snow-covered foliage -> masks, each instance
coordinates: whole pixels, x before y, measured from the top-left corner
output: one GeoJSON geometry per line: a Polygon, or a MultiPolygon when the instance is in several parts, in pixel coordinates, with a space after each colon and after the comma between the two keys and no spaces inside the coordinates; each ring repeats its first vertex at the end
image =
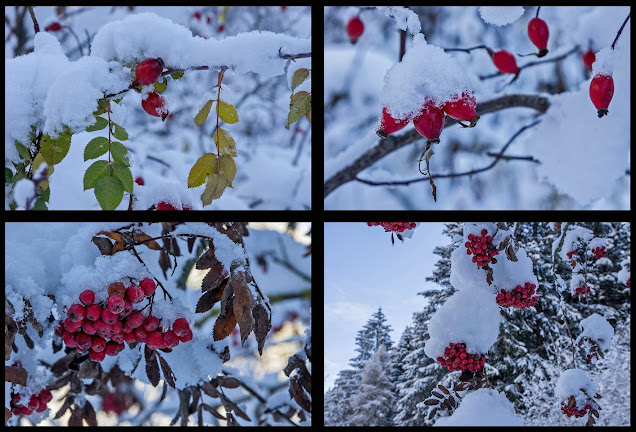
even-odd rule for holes
{"type": "Polygon", "coordinates": [[[351,424],[355,425],[372,426],[386,426],[391,425],[393,400],[393,385],[391,379],[391,371],[392,367],[389,354],[383,345],[377,349],[372,358],[365,365],[361,373],[360,382],[356,394],[351,401],[351,409],[354,413],[351,419],[351,424]]]}
{"type": "Polygon", "coordinates": [[[505,26],[513,23],[519,19],[524,13],[524,7],[520,6],[483,6],[479,8],[479,13],[481,17],[486,23],[495,25],[496,26],[505,26]]]}
{"type": "Polygon", "coordinates": [[[587,338],[592,340],[597,343],[602,350],[606,351],[610,348],[612,340],[614,336],[614,329],[605,318],[600,315],[595,313],[580,321],[579,325],[582,331],[575,341],[578,344],[581,339],[587,338]]]}
{"type": "Polygon", "coordinates": [[[516,415],[513,404],[508,400],[504,394],[495,390],[483,388],[470,393],[464,397],[456,411],[449,417],[441,417],[436,421],[435,426],[524,426],[523,420],[516,415]]]}
{"type": "Polygon", "coordinates": [[[588,399],[588,398],[596,396],[597,386],[589,377],[586,371],[579,369],[568,369],[563,372],[556,384],[555,391],[555,396],[558,398],[559,402],[565,402],[570,396],[574,396],[576,401],[576,407],[579,409],[583,409],[588,399]]]}

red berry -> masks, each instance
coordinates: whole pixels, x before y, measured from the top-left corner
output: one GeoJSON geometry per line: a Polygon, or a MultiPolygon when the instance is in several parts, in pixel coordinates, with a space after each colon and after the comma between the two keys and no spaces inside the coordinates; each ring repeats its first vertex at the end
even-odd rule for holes
{"type": "Polygon", "coordinates": [[[108,335],[111,331],[111,325],[100,320],[95,322],[94,326],[97,334],[101,336],[108,335]]]}
{"type": "Polygon", "coordinates": [[[89,351],[89,358],[93,361],[101,362],[102,361],[105,359],[106,353],[105,351],[101,351],[97,352],[93,350],[89,351]]]}
{"type": "Polygon", "coordinates": [[[364,24],[357,15],[348,21],[346,28],[347,33],[351,43],[356,43],[359,38],[364,32],[364,24]]]}
{"type": "Polygon", "coordinates": [[[182,342],[187,342],[192,340],[193,338],[193,334],[191,330],[189,330],[188,333],[183,336],[178,336],[179,340],[182,342]]]}
{"type": "Polygon", "coordinates": [[[140,62],[137,66],[135,73],[137,82],[145,85],[154,83],[160,76],[162,72],[163,68],[163,62],[159,59],[152,58],[150,59],[146,59],[140,62]]]}
{"type": "Polygon", "coordinates": [[[164,120],[168,115],[169,113],[165,104],[165,99],[160,95],[153,92],[148,95],[146,99],[142,100],[142,108],[150,115],[158,117],[162,117],[164,120]]]}
{"type": "Polygon", "coordinates": [[[220,24],[217,28],[217,30],[219,33],[224,31],[224,24],[220,24]]]}
{"type": "Polygon", "coordinates": [[[112,342],[108,342],[104,351],[108,356],[116,356],[123,348],[123,344],[120,345],[120,344],[112,342]]]}
{"type": "Polygon", "coordinates": [[[595,61],[595,55],[594,51],[590,50],[589,50],[583,55],[582,59],[585,66],[587,70],[591,72],[593,68],[592,66],[595,61]]]}
{"type": "Polygon", "coordinates": [[[161,333],[157,332],[158,331],[153,331],[148,334],[146,343],[149,348],[152,349],[158,349],[161,344],[163,340],[161,333]]]}
{"type": "Polygon", "coordinates": [[[114,314],[116,315],[120,314],[123,310],[125,304],[123,298],[117,295],[114,295],[109,298],[108,303],[108,310],[114,314]]]}
{"type": "Polygon", "coordinates": [[[64,322],[64,328],[69,332],[76,332],[82,327],[83,323],[83,321],[71,321],[70,318],[66,318],[64,322]]]}
{"type": "Polygon", "coordinates": [[[111,340],[118,343],[124,341],[125,337],[125,333],[121,332],[120,333],[116,333],[111,336],[111,340]]]}
{"type": "Polygon", "coordinates": [[[505,73],[517,74],[520,72],[520,68],[516,64],[515,58],[512,54],[505,50],[501,50],[493,54],[492,60],[494,64],[500,72],[505,73]]]}
{"type": "Polygon", "coordinates": [[[90,290],[85,290],[80,294],[79,298],[83,305],[89,305],[93,303],[95,299],[95,294],[90,290]]]}
{"type": "Polygon", "coordinates": [[[124,300],[124,307],[120,313],[119,315],[122,317],[126,317],[127,316],[132,312],[133,308],[133,307],[130,301],[126,300],[124,300]]]}
{"type": "Polygon", "coordinates": [[[161,211],[168,211],[177,210],[175,207],[170,204],[166,202],[162,201],[156,205],[156,210],[161,211]]]}
{"type": "Polygon", "coordinates": [[[140,287],[141,287],[143,291],[145,296],[149,296],[153,294],[156,288],[156,284],[155,284],[154,280],[153,280],[149,278],[144,278],[144,279],[140,281],[140,287]]]}
{"type": "Polygon", "coordinates": [[[85,307],[79,304],[73,304],[68,310],[68,316],[70,320],[75,322],[84,320],[85,315],[85,307]]]}
{"type": "Polygon", "coordinates": [[[440,107],[434,105],[433,101],[428,101],[424,106],[422,110],[418,116],[414,118],[413,123],[418,133],[429,140],[434,140],[438,141],[444,126],[444,113],[440,107]]]}
{"type": "Polygon", "coordinates": [[[206,19],[207,24],[210,24],[211,22],[211,17],[209,16],[207,16],[206,19]]]}
{"type": "Polygon", "coordinates": [[[62,28],[61,24],[59,22],[55,22],[45,27],[45,31],[50,32],[56,32],[61,30],[62,28]]]}
{"type": "Polygon", "coordinates": [[[152,332],[158,328],[159,322],[158,318],[157,318],[153,316],[150,316],[144,321],[143,326],[148,332],[152,332]]]}
{"type": "Polygon", "coordinates": [[[94,335],[96,332],[95,326],[93,321],[87,320],[85,320],[82,326],[82,331],[85,333],[89,335],[94,335]]]}
{"type": "Polygon", "coordinates": [[[140,312],[133,312],[126,318],[125,322],[129,325],[128,326],[134,329],[139,327],[143,324],[144,318],[143,314],[140,312]]]}
{"type": "Polygon", "coordinates": [[[50,391],[47,389],[43,389],[38,396],[41,404],[46,404],[52,399],[52,395],[50,391]]]}
{"type": "Polygon", "coordinates": [[[32,395],[29,400],[27,407],[32,410],[36,410],[39,408],[40,404],[39,398],[35,395],[32,395]]]}
{"type": "Polygon", "coordinates": [[[63,334],[63,340],[65,345],[71,348],[77,347],[76,346],[76,333],[70,332],[68,331],[63,334]]]}
{"type": "Polygon", "coordinates": [[[600,118],[608,114],[608,107],[612,99],[614,92],[614,82],[611,75],[595,75],[591,82],[589,93],[592,102],[598,111],[598,117],[600,118]]]}
{"type": "Polygon", "coordinates": [[[453,119],[473,122],[477,116],[475,108],[476,106],[476,99],[471,95],[466,93],[462,93],[461,97],[445,103],[443,107],[444,112],[453,119]]]}
{"type": "Polygon", "coordinates": [[[126,289],[126,291],[125,298],[133,304],[135,304],[143,300],[144,296],[144,292],[143,291],[139,286],[134,286],[134,285],[126,289]]]}
{"type": "Polygon", "coordinates": [[[385,106],[382,111],[382,115],[379,129],[375,132],[380,138],[385,138],[389,135],[398,131],[404,128],[409,123],[409,119],[405,118],[400,120],[395,119],[390,115],[385,106]]]}
{"type": "Polygon", "coordinates": [[[114,313],[109,309],[104,309],[102,313],[101,320],[105,323],[109,325],[111,325],[117,321],[118,319],[118,315],[114,313]]]}
{"type": "Polygon", "coordinates": [[[134,181],[135,181],[135,183],[141,186],[143,186],[145,183],[143,178],[141,177],[136,177],[134,181]]]}
{"type": "Polygon", "coordinates": [[[124,340],[128,343],[136,342],[137,341],[137,337],[135,333],[134,332],[130,332],[128,333],[124,333],[124,340]]]}
{"type": "Polygon", "coordinates": [[[196,11],[193,13],[193,17],[198,20],[200,20],[201,16],[201,15],[200,11],[196,11]]]}
{"type": "Polygon", "coordinates": [[[173,322],[173,330],[177,335],[178,336],[184,336],[190,331],[190,327],[186,319],[184,318],[179,318],[173,322]]]}
{"type": "Polygon", "coordinates": [[[94,338],[93,336],[91,347],[92,351],[99,352],[103,351],[105,349],[106,345],[106,340],[103,338],[99,336],[95,336],[94,338]]]}
{"type": "Polygon", "coordinates": [[[95,304],[91,304],[93,305],[89,305],[86,309],[86,318],[89,320],[96,321],[100,319],[102,313],[102,309],[99,305],[95,304]]]}
{"type": "Polygon", "coordinates": [[[123,326],[122,321],[118,320],[111,325],[111,327],[110,331],[113,333],[121,333],[122,331],[123,326]]]}
{"type": "Polygon", "coordinates": [[[549,29],[545,21],[537,17],[531,19],[528,25],[528,35],[532,43],[540,50],[539,57],[543,56],[548,53],[547,46],[549,35],[549,29]]]}
{"type": "Polygon", "coordinates": [[[91,348],[92,342],[92,337],[89,335],[83,332],[79,332],[77,335],[76,340],[76,344],[78,348],[87,349],[91,348]]]}
{"type": "Polygon", "coordinates": [[[142,342],[146,342],[148,335],[147,331],[142,327],[137,327],[134,332],[136,336],[138,341],[142,342]]]}

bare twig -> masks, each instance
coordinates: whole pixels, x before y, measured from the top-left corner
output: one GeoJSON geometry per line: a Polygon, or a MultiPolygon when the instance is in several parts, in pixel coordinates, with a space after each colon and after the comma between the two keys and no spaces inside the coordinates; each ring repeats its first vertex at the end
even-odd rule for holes
{"type": "Polygon", "coordinates": [[[27,6],[28,11],[32,19],[34,26],[34,32],[37,34],[40,30],[39,25],[34,13],[33,8],[32,6],[27,6]]]}
{"type": "MultiPolygon", "coordinates": [[[[520,71],[515,75],[515,81],[522,70],[532,67],[548,63],[557,62],[562,60],[571,55],[579,51],[579,46],[576,46],[564,54],[553,58],[547,59],[531,62],[519,67],[520,71]]],[[[501,72],[497,72],[492,74],[480,76],[480,80],[485,80],[504,75],[511,75],[509,74],[505,74],[501,72]]]]}
{"type": "Polygon", "coordinates": [[[615,44],[616,44],[627,22],[630,18],[631,12],[630,12],[620,28],[616,36],[614,41],[611,46],[613,50],[615,48],[615,44]]]}

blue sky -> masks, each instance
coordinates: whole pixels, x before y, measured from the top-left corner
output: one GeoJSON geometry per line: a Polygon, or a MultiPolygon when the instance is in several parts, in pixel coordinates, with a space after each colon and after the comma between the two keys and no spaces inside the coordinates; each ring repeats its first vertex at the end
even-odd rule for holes
{"type": "Polygon", "coordinates": [[[357,333],[376,310],[381,306],[393,330],[391,337],[396,344],[405,328],[410,322],[412,313],[421,310],[426,301],[416,293],[437,285],[424,281],[431,273],[438,256],[432,253],[435,247],[449,243],[450,239],[442,235],[443,223],[421,223],[415,231],[412,238],[401,243],[396,239],[395,246],[391,244],[390,235],[380,227],[369,227],[364,223],[325,223],[325,292],[324,296],[325,320],[325,374],[324,379],[325,389],[331,387],[339,371],[347,367],[349,359],[354,356],[355,338],[357,333]]]}

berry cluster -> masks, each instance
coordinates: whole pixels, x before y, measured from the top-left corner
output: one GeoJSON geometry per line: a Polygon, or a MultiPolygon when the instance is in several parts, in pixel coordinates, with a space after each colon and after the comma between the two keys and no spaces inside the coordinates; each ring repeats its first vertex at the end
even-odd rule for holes
{"type": "MultiPolygon", "coordinates": [[[[164,68],[164,64],[161,58],[150,58],[142,61],[138,64],[135,71],[136,82],[143,85],[149,85],[155,83],[160,77],[164,68]]],[[[160,117],[164,120],[169,115],[165,100],[159,93],[152,92],[146,98],[142,100],[142,108],[150,115],[160,117]]]]}
{"type": "Polygon", "coordinates": [[[578,417],[582,417],[586,415],[587,411],[587,410],[592,408],[590,404],[586,404],[584,408],[581,410],[577,409],[575,405],[571,406],[573,407],[568,407],[567,404],[562,406],[561,411],[569,417],[573,416],[578,417]]]}
{"type": "Polygon", "coordinates": [[[598,357],[598,353],[600,349],[600,348],[597,343],[597,342],[589,338],[584,338],[585,342],[587,342],[588,346],[586,346],[586,353],[588,361],[592,361],[595,357],[598,357]]]}
{"type": "Polygon", "coordinates": [[[485,354],[469,354],[466,350],[466,345],[463,343],[451,343],[445,350],[443,357],[437,357],[437,361],[439,361],[441,365],[446,367],[451,371],[459,371],[468,370],[472,372],[475,372],[483,368],[485,361],[485,354]]]}
{"type": "Polygon", "coordinates": [[[152,316],[144,317],[141,311],[133,311],[133,305],[152,295],[157,288],[153,279],[145,278],[139,282],[139,286],[133,285],[126,288],[122,282],[111,283],[108,290],[110,298],[101,304],[95,304],[95,293],[90,290],[83,291],[79,297],[81,304],[73,304],[67,311],[68,316],[55,332],[61,335],[66,346],[88,353],[91,360],[101,362],[106,355],[115,356],[124,349],[123,341],[130,343],[138,341],[145,342],[150,349],[159,349],[172,348],[180,342],[186,342],[192,339],[192,333],[185,318],[178,318],[173,325],[173,330],[158,332],[159,318],[152,316]]]}
{"type": "Polygon", "coordinates": [[[593,254],[595,259],[597,260],[604,257],[607,257],[606,247],[604,246],[600,246],[602,247],[597,247],[591,250],[593,254]]]}
{"type": "Polygon", "coordinates": [[[465,243],[468,255],[473,255],[472,262],[476,263],[478,267],[486,267],[491,261],[494,265],[497,261],[494,257],[500,253],[493,244],[492,241],[492,236],[488,235],[488,231],[486,229],[482,229],[480,237],[473,234],[468,234],[468,242],[465,243]]]}
{"type": "Polygon", "coordinates": [[[521,309],[533,306],[539,300],[538,296],[534,296],[536,285],[529,282],[526,282],[524,286],[519,285],[510,292],[508,292],[502,288],[500,292],[496,297],[497,302],[500,306],[517,308],[521,309]]]}
{"type": "Polygon", "coordinates": [[[570,259],[571,261],[572,257],[579,251],[576,249],[573,250],[567,253],[568,259],[570,259]]]}
{"type": "Polygon", "coordinates": [[[590,287],[584,284],[584,285],[575,289],[575,294],[574,292],[573,297],[575,297],[581,295],[586,295],[590,293],[590,287]]]}
{"type": "Polygon", "coordinates": [[[17,394],[12,394],[11,399],[11,410],[14,415],[30,415],[33,411],[40,412],[46,410],[48,402],[52,399],[52,395],[50,391],[46,389],[42,389],[39,394],[31,396],[26,406],[19,403],[21,397],[17,394]]]}
{"type": "Polygon", "coordinates": [[[391,231],[400,233],[406,230],[410,230],[416,227],[416,222],[367,222],[367,226],[382,226],[386,232],[391,232],[391,231]]]}

